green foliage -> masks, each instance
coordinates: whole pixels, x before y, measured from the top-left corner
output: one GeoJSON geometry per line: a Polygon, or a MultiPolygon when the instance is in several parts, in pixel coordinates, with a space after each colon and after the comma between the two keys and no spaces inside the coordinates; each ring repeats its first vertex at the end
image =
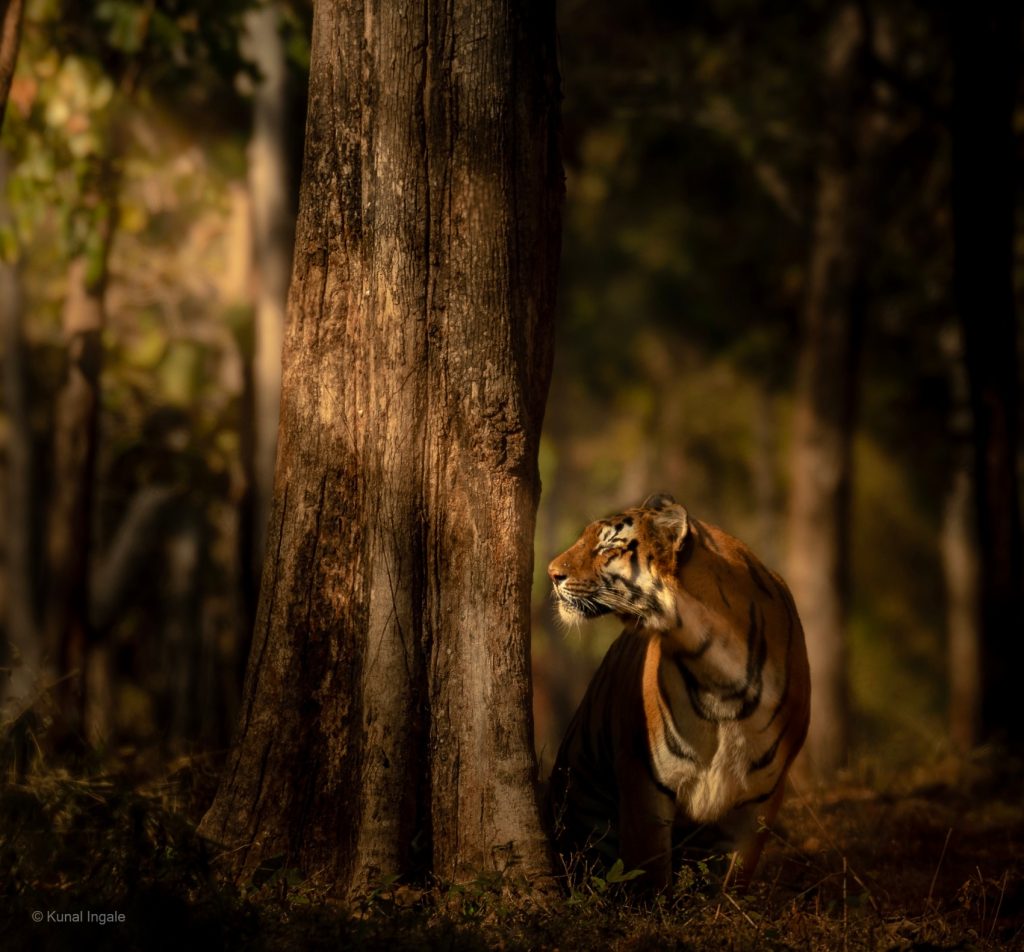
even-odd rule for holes
{"type": "MultiPolygon", "coordinates": [[[[194,532],[199,555],[191,601],[206,652],[202,660],[209,690],[232,697],[249,624],[236,602],[242,574],[239,535],[244,519],[245,361],[252,357],[245,184],[249,112],[235,81],[252,72],[238,50],[247,2],[105,0],[96,4],[29,0],[21,52],[3,132],[7,216],[0,216],[0,253],[17,267],[25,304],[22,329],[29,356],[29,399],[40,484],[40,507],[45,507],[52,438],[53,401],[63,375],[62,315],[71,260],[84,255],[88,284],[106,286],[95,541],[97,558],[109,549],[139,491],[154,484],[174,491],[173,512],[155,527],[144,556],[153,567],[131,591],[131,604],[120,607],[112,629],[94,633],[117,655],[117,674],[110,701],[116,737],[164,736],[168,717],[177,717],[178,731],[222,745],[232,725],[233,705],[187,699],[188,714],[172,715],[173,685],[166,667],[172,662],[164,631],[176,598],[164,569],[175,532],[194,532]]],[[[292,11],[288,29],[298,33],[304,17],[292,11]]],[[[292,42],[300,61],[302,43],[292,42]]]]}
{"type": "Polygon", "coordinates": [[[248,68],[238,49],[244,13],[253,5],[252,0],[104,0],[85,6],[70,0],[47,0],[37,4],[34,13],[52,22],[54,45],[64,54],[76,51],[97,61],[114,76],[138,85],[150,94],[179,109],[211,105],[219,100],[228,116],[237,103],[233,87],[238,72],[248,68]]]}
{"type": "Polygon", "coordinates": [[[60,256],[71,256],[84,250],[96,271],[95,261],[105,250],[97,247],[103,223],[111,214],[109,199],[96,195],[106,154],[114,105],[113,83],[96,63],[73,55],[62,59],[51,49],[34,58],[30,36],[25,38],[26,52],[19,61],[17,93],[5,123],[3,143],[14,160],[6,181],[11,214],[11,231],[5,238],[9,258],[16,256],[15,245],[27,250],[39,241],[57,239],[60,256]]]}
{"type": "Polygon", "coordinates": [[[152,3],[146,5],[118,0],[100,0],[95,7],[95,18],[107,27],[106,40],[113,49],[130,54],[138,53],[144,46],[149,29],[150,19],[155,25],[159,23],[168,38],[180,39],[183,34],[177,24],[161,12],[152,9],[152,3]]]}
{"type": "Polygon", "coordinates": [[[623,859],[619,858],[601,875],[594,871],[575,876],[568,902],[571,906],[592,906],[595,899],[603,901],[610,892],[624,896],[623,892],[613,888],[633,881],[644,875],[644,870],[640,869],[625,870],[623,859]]]}

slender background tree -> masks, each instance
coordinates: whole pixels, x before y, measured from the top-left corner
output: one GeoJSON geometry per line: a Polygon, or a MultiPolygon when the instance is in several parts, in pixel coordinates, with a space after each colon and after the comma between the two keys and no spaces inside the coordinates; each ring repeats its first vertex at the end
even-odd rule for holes
{"type": "Polygon", "coordinates": [[[23,0],[0,0],[0,124],[2,124],[18,54],[23,13],[23,0]]]}
{"type": "Polygon", "coordinates": [[[258,575],[262,564],[272,497],[280,399],[282,349],[287,293],[291,267],[294,214],[289,164],[288,75],[280,10],[271,3],[248,11],[245,18],[246,32],[243,49],[257,69],[253,93],[253,126],[248,148],[248,190],[252,231],[252,292],[254,304],[252,378],[253,428],[252,437],[252,546],[247,554],[247,569],[258,575]]]}
{"type": "Polygon", "coordinates": [[[867,88],[861,65],[867,36],[856,4],[842,5],[824,40],[822,77],[834,119],[825,125],[817,175],[817,187],[796,382],[789,531],[788,577],[805,626],[812,677],[812,714],[806,751],[813,770],[828,777],[847,761],[849,746],[848,654],[849,544],[855,415],[865,303],[866,212],[862,196],[866,158],[867,88]]]}

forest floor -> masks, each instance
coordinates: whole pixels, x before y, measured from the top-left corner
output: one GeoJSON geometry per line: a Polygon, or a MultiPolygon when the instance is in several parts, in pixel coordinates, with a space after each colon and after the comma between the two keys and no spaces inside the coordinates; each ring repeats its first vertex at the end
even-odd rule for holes
{"type": "Polygon", "coordinates": [[[138,755],[77,772],[38,765],[18,780],[12,765],[0,790],[0,949],[188,949],[198,947],[255,949],[522,950],[812,949],[833,950],[1024,949],[1024,771],[1019,763],[988,752],[967,762],[952,760],[892,775],[866,764],[835,787],[812,793],[791,792],[760,866],[758,881],[744,894],[724,894],[681,881],[674,895],[644,904],[631,895],[628,887],[592,877],[567,896],[536,902],[516,896],[500,877],[422,891],[388,883],[347,907],[323,900],[292,870],[265,870],[244,888],[220,880],[211,849],[195,834],[195,824],[212,792],[213,772],[199,758],[146,768],[138,755]],[[61,916],[78,913],[84,921],[61,921],[61,916]]]}

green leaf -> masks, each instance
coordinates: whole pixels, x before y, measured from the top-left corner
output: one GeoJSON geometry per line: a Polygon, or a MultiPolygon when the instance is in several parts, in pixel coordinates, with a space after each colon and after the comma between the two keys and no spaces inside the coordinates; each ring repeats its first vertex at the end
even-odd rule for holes
{"type": "Polygon", "coordinates": [[[136,53],[141,49],[147,26],[148,13],[143,6],[120,0],[105,0],[96,7],[96,18],[108,24],[108,40],[113,47],[125,53],[136,53]]]}
{"type": "Polygon", "coordinates": [[[624,863],[621,858],[616,860],[607,873],[607,881],[610,883],[619,883],[628,882],[635,879],[644,874],[644,870],[640,869],[624,870],[624,863]]]}

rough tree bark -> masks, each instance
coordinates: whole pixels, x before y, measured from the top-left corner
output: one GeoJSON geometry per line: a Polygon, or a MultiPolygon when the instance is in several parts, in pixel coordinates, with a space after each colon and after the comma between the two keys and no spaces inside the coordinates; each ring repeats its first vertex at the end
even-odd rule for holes
{"type": "Polygon", "coordinates": [[[811,722],[805,753],[812,774],[827,778],[846,761],[849,736],[848,720],[846,608],[848,585],[848,539],[852,460],[852,438],[855,416],[860,333],[863,314],[863,223],[856,171],[864,90],[859,75],[858,55],[864,42],[863,24],[854,4],[843,6],[827,36],[824,71],[829,111],[836,124],[826,131],[818,174],[816,211],[803,316],[803,336],[798,362],[793,430],[792,479],[788,520],[789,536],[788,578],[806,630],[812,683],[811,722]]]}
{"type": "Polygon", "coordinates": [[[24,0],[0,0],[0,125],[2,125],[19,50],[24,0]]]}
{"type": "Polygon", "coordinates": [[[323,3],[315,5],[306,147],[287,324],[275,496],[256,625],[236,746],[201,831],[227,846],[241,876],[275,855],[345,892],[387,874],[430,870],[443,880],[495,868],[535,878],[551,871],[535,798],[529,675],[529,605],[534,521],[539,490],[536,457],[551,364],[551,327],[559,242],[562,176],[556,141],[557,99],[553,8],[509,6],[498,1],[323,3]]]}
{"type": "Polygon", "coordinates": [[[953,163],[954,296],[962,327],[975,441],[974,491],[979,559],[982,700],[981,736],[986,739],[1002,736],[1019,744],[1024,738],[1024,724],[1019,714],[1018,669],[1024,660],[1022,587],[1022,538],[1017,474],[1018,432],[1018,351],[1013,278],[1014,212],[1016,169],[1013,116],[1019,82],[1020,12],[1012,5],[986,4],[979,6],[954,3],[952,22],[954,44],[953,163]]]}

